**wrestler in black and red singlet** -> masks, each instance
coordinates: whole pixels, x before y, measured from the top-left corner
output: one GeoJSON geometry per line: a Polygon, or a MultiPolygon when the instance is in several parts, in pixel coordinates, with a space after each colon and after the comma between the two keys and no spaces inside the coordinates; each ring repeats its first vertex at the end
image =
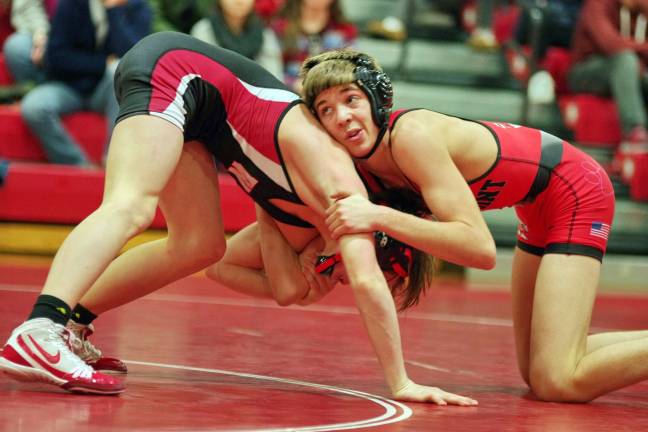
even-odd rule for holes
{"type": "MultiPolygon", "coordinates": [[[[601,260],[605,252],[614,213],[614,191],[608,176],[599,164],[586,154],[565,141],[543,131],[506,123],[478,121],[491,132],[498,146],[498,155],[491,168],[477,178],[467,181],[482,211],[514,206],[520,222],[518,229],[518,247],[532,254],[559,253],[585,255],[601,260]]],[[[398,110],[391,114],[389,128],[393,130],[395,123],[411,110],[398,110]]],[[[374,189],[367,183],[369,190],[374,189]]]]}
{"type": "Polygon", "coordinates": [[[115,88],[120,107],[119,121],[136,114],[146,114],[164,118],[183,130],[185,141],[196,140],[202,142],[236,179],[240,186],[275,219],[287,224],[310,228],[309,223],[274,206],[270,200],[276,199],[303,204],[296,194],[282,162],[277,140],[277,132],[283,116],[296,104],[301,103],[299,97],[258,64],[234,52],[208,44],[184,34],[172,32],[159,32],[144,38],[129,51],[120,62],[115,78],[115,88]]]}

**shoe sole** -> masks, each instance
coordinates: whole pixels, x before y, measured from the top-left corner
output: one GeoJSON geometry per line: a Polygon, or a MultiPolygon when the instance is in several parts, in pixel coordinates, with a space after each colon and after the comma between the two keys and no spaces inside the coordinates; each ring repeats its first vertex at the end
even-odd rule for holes
{"type": "Polygon", "coordinates": [[[115,395],[124,392],[125,388],[117,390],[105,390],[91,389],[83,387],[79,387],[72,385],[66,386],[69,382],[56,377],[53,374],[31,367],[22,366],[12,362],[3,357],[0,357],[0,370],[12,379],[23,382],[41,382],[58,386],[68,391],[76,393],[82,393],[108,395],[115,395]]]}
{"type": "Polygon", "coordinates": [[[58,378],[47,372],[31,367],[22,366],[12,362],[3,357],[0,357],[0,370],[10,377],[18,381],[25,382],[42,382],[59,386],[66,384],[66,381],[58,378]]]}
{"type": "Polygon", "coordinates": [[[100,372],[105,374],[122,376],[123,375],[127,375],[128,373],[128,371],[124,371],[113,369],[95,369],[93,368],[95,371],[100,372]]]}
{"type": "Polygon", "coordinates": [[[124,392],[125,388],[117,390],[107,390],[109,391],[102,390],[90,389],[83,387],[78,387],[70,386],[68,387],[62,386],[63,389],[73,393],[87,394],[100,395],[118,395],[124,392]]]}
{"type": "MultiPolygon", "coordinates": [[[[107,373],[113,375],[125,375],[128,373],[128,369],[126,365],[121,361],[117,362],[110,362],[114,364],[116,363],[120,363],[124,366],[122,368],[110,367],[101,367],[95,362],[85,360],[81,357],[84,362],[93,368],[96,372],[107,373]]],[[[99,363],[102,363],[100,358],[99,363]]]]}

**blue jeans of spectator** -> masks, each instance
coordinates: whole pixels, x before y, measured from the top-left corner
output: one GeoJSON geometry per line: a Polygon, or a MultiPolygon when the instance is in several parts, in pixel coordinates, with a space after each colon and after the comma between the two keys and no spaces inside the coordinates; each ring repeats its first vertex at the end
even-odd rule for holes
{"type": "Polygon", "coordinates": [[[87,156],[83,150],[64,128],[61,116],[75,112],[85,110],[103,113],[106,117],[108,124],[106,142],[108,142],[119,108],[114,92],[113,81],[116,62],[107,69],[104,76],[91,94],[84,95],[66,84],[58,81],[50,81],[40,84],[28,93],[22,100],[21,109],[22,117],[39,140],[49,161],[53,163],[84,166],[90,163],[87,156]]]}
{"type": "Polygon", "coordinates": [[[27,33],[20,33],[16,32],[9,36],[5,42],[3,50],[7,66],[11,75],[16,82],[32,81],[38,83],[42,82],[47,78],[43,68],[33,63],[31,58],[32,42],[32,35],[27,33]]]}

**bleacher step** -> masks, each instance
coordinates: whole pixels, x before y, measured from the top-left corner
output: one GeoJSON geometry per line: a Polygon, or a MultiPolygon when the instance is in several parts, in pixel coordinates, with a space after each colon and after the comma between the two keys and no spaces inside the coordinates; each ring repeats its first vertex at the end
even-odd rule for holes
{"type": "MultiPolygon", "coordinates": [[[[0,254],[23,255],[53,256],[74,227],[74,225],[40,224],[28,223],[20,223],[0,222],[0,254]]],[[[130,240],[123,248],[124,251],[142,243],[159,239],[166,236],[166,229],[149,229],[130,240]]]]}
{"type": "MultiPolygon", "coordinates": [[[[15,160],[46,161],[45,155],[38,140],[31,132],[21,116],[20,109],[20,104],[0,105],[0,129],[2,133],[2,139],[0,139],[0,157],[15,160]]],[[[65,128],[84,150],[91,162],[100,163],[103,156],[106,139],[106,120],[101,114],[90,112],[77,112],[63,117],[63,123],[65,128]]]]}
{"type": "MultiPolygon", "coordinates": [[[[11,162],[5,184],[0,189],[0,221],[60,224],[77,224],[98,207],[103,196],[104,171],[100,169],[88,169],[66,166],[37,163],[11,162]]],[[[238,186],[232,177],[226,174],[220,174],[219,181],[223,218],[226,231],[237,231],[255,220],[255,214],[253,202],[238,186]]],[[[165,228],[165,222],[159,210],[151,228],[165,228]]]]}

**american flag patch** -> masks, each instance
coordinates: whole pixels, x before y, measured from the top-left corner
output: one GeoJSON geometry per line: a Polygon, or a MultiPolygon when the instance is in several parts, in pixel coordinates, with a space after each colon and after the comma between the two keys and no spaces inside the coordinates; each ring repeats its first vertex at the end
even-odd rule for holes
{"type": "Polygon", "coordinates": [[[590,233],[591,236],[599,237],[607,240],[610,230],[610,225],[602,222],[593,222],[591,226],[590,233]]]}

